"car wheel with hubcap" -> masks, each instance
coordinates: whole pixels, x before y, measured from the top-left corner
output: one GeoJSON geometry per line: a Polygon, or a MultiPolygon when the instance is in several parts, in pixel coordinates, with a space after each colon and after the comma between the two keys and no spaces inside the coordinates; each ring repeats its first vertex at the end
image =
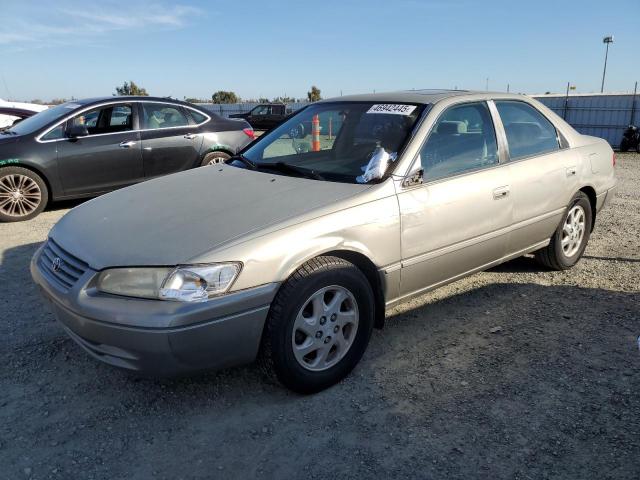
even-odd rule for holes
{"type": "Polygon", "coordinates": [[[585,249],[590,235],[592,223],[592,211],[589,199],[585,193],[579,191],[573,198],[569,205],[561,223],[556,230],[548,246],[535,253],[536,259],[546,267],[556,270],[564,270],[570,268],[578,262],[585,249]]]}
{"type": "Polygon", "coordinates": [[[219,152],[211,152],[205,155],[201,164],[201,166],[209,166],[213,165],[222,164],[226,162],[231,156],[224,152],[219,152]]]}
{"type": "Polygon", "coordinates": [[[355,265],[341,258],[329,256],[321,256],[307,262],[294,273],[282,286],[273,302],[265,327],[262,349],[263,358],[282,384],[299,393],[313,393],[326,388],[338,382],[352,370],[361,358],[368,344],[374,324],[374,302],[372,289],[366,277],[355,265]]]}
{"type": "Polygon", "coordinates": [[[38,215],[46,206],[48,199],[48,191],[46,185],[40,176],[30,170],[19,167],[5,167],[0,170],[0,221],[9,222],[14,222],[28,220],[38,215]]]}

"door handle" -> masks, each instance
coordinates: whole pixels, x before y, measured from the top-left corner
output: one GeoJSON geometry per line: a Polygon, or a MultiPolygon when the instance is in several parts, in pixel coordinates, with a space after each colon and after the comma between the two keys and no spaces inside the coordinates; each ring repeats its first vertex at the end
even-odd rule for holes
{"type": "Polygon", "coordinates": [[[197,134],[185,134],[184,137],[186,139],[193,139],[197,137],[197,134]]]}
{"type": "Polygon", "coordinates": [[[510,187],[508,186],[502,186],[504,187],[500,187],[493,190],[493,197],[496,201],[497,200],[504,198],[508,196],[510,191],[510,187]]]}
{"type": "Polygon", "coordinates": [[[134,141],[124,141],[119,144],[120,148],[129,148],[135,145],[137,143],[134,141]]]}
{"type": "Polygon", "coordinates": [[[571,166],[566,169],[566,173],[567,177],[574,176],[577,174],[577,169],[575,166],[571,166]]]}

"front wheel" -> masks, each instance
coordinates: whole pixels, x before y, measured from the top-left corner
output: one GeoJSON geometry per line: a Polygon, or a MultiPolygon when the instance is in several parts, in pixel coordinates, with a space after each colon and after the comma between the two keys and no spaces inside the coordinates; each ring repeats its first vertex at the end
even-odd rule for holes
{"type": "Polygon", "coordinates": [[[14,222],[28,220],[35,217],[44,210],[48,200],[48,192],[46,184],[40,176],[33,171],[20,167],[5,167],[0,169],[0,221],[9,222],[14,222]]]}
{"type": "Polygon", "coordinates": [[[366,350],[374,324],[374,305],[373,292],[367,279],[357,267],[344,259],[328,256],[321,256],[308,262],[301,267],[284,283],[273,302],[266,324],[263,339],[262,354],[267,364],[286,387],[301,393],[315,393],[340,381],[354,368],[366,350]]]}
{"type": "Polygon", "coordinates": [[[586,247],[590,235],[593,217],[589,198],[582,192],[578,192],[571,201],[560,224],[556,230],[548,246],[534,253],[536,260],[543,265],[554,270],[564,270],[572,267],[579,261],[586,247]]]}

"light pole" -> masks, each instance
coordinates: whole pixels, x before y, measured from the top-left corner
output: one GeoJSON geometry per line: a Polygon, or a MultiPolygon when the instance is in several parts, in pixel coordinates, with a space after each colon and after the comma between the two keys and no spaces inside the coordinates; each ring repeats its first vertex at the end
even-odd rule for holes
{"type": "Polygon", "coordinates": [[[607,44],[606,45],[606,49],[604,66],[603,73],[601,88],[601,93],[603,93],[605,80],[608,54],[609,44],[613,43],[614,39],[614,37],[610,35],[611,36],[605,36],[603,39],[603,43],[607,44]]]}

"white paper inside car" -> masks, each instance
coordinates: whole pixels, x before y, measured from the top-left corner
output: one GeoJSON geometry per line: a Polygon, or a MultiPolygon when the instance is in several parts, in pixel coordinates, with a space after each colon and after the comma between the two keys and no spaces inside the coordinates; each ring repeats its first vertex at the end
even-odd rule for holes
{"type": "Polygon", "coordinates": [[[374,151],[368,163],[364,169],[364,174],[355,178],[358,183],[366,183],[372,180],[382,178],[387,170],[389,163],[395,161],[397,154],[396,152],[389,153],[382,147],[378,146],[374,151]]]}

